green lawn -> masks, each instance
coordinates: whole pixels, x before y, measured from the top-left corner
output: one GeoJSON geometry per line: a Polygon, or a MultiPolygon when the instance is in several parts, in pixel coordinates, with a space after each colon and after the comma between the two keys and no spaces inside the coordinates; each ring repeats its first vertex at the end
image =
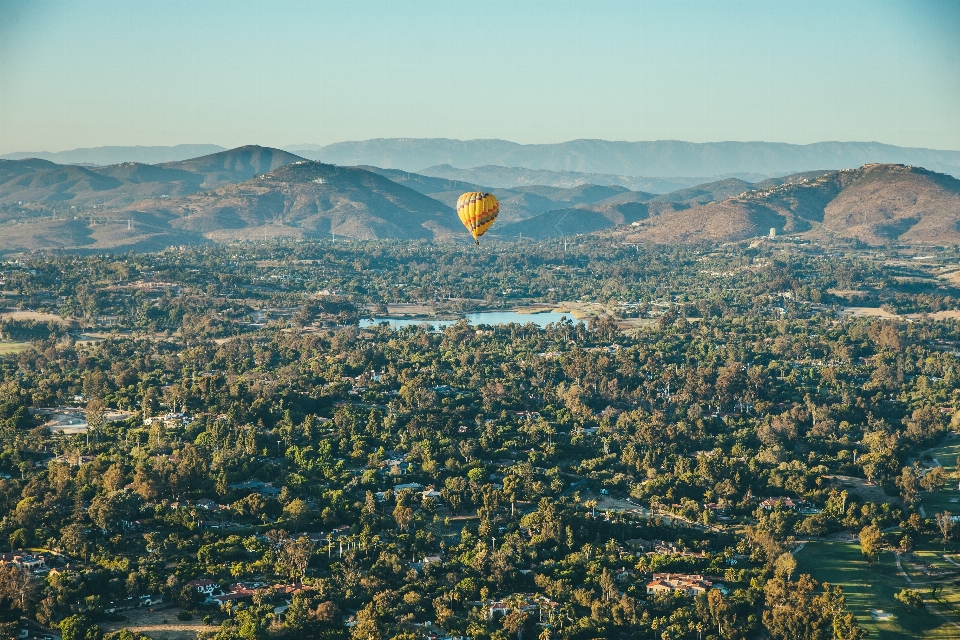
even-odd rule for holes
{"type": "Polygon", "coordinates": [[[20,352],[31,346],[31,343],[27,342],[0,342],[0,355],[20,352]]]}
{"type": "Polygon", "coordinates": [[[927,518],[933,518],[935,514],[946,510],[956,515],[960,515],[960,492],[957,488],[957,481],[953,479],[956,468],[956,460],[960,453],[960,438],[952,436],[942,444],[924,453],[924,457],[928,454],[939,462],[950,475],[950,478],[942,490],[936,493],[921,492],[922,505],[927,518]],[[958,502],[950,502],[951,498],[958,502]]]}
{"type": "MultiPolygon", "coordinates": [[[[905,578],[898,576],[893,553],[883,553],[878,563],[869,566],[856,543],[810,542],[796,556],[798,572],[811,574],[818,581],[842,585],[850,608],[861,625],[868,630],[871,638],[904,640],[918,638],[960,638],[960,628],[954,627],[928,612],[919,612],[907,609],[893,598],[894,594],[907,586],[905,578]],[[893,614],[892,618],[882,621],[875,620],[869,611],[874,609],[893,614]]],[[[960,591],[953,585],[944,588],[940,608],[945,611],[960,606],[960,591]]],[[[922,588],[924,598],[929,599],[928,588],[922,588]]]]}

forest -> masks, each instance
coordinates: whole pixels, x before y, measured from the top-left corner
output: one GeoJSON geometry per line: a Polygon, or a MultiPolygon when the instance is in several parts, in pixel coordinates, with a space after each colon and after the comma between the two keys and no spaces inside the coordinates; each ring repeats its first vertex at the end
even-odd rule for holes
{"type": "MultiPolygon", "coordinates": [[[[786,239],[710,247],[658,248],[592,240],[489,244],[481,247],[425,242],[270,242],[170,249],[150,254],[36,254],[0,264],[0,550],[0,631],[15,638],[21,629],[50,629],[65,640],[152,637],[129,622],[146,610],[191,638],[458,639],[852,639],[874,634],[868,614],[853,605],[845,588],[798,569],[802,545],[838,540],[856,546],[868,572],[931,550],[949,561],[958,550],[948,496],[960,480],[953,461],[926,452],[951,441],[960,425],[960,379],[958,251],[824,247],[786,239]],[[474,325],[461,318],[463,313],[536,307],[571,310],[561,322],[474,325]],[[401,327],[388,322],[404,312],[417,322],[401,327]]],[[[924,611],[948,624],[959,564],[914,588],[908,580],[884,596],[904,622],[924,611]]]]}

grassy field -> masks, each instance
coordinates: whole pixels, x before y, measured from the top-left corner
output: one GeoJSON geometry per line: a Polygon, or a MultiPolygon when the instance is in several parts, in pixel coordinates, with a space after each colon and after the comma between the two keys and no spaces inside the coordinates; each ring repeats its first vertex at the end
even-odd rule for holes
{"type": "Polygon", "coordinates": [[[0,342],[0,355],[14,353],[18,353],[31,346],[29,342],[0,342]]]}
{"type": "MultiPolygon", "coordinates": [[[[898,575],[893,553],[884,553],[877,564],[869,567],[857,543],[810,542],[797,554],[798,572],[810,574],[819,581],[842,585],[850,608],[861,625],[869,631],[869,637],[890,640],[960,638],[960,627],[956,627],[927,611],[919,612],[907,609],[892,597],[907,585],[906,580],[898,575]],[[879,610],[892,616],[885,620],[876,620],[871,610],[879,610]]],[[[960,604],[960,590],[951,585],[944,587],[938,607],[945,612],[960,604]]],[[[929,601],[929,587],[919,587],[925,599],[929,601]]]]}
{"type": "MultiPolygon", "coordinates": [[[[950,479],[941,491],[935,493],[921,492],[922,505],[928,518],[933,518],[935,514],[946,510],[956,515],[960,514],[960,492],[957,488],[957,481],[950,479]]],[[[956,470],[956,460],[960,453],[960,437],[953,435],[938,446],[925,452],[923,458],[928,455],[939,462],[949,474],[952,479],[956,470]]]]}

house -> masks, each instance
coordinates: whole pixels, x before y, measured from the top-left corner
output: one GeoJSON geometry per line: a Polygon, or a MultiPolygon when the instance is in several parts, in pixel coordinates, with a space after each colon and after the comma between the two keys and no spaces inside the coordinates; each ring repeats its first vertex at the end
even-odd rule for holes
{"type": "Polygon", "coordinates": [[[219,504],[212,500],[207,498],[202,498],[196,501],[196,506],[209,511],[217,511],[221,508],[219,504]]]}
{"type": "Polygon", "coordinates": [[[425,499],[437,500],[442,497],[441,492],[435,490],[435,489],[432,485],[422,492],[422,498],[425,499]]]}
{"type": "Polygon", "coordinates": [[[239,490],[250,490],[263,496],[268,497],[274,497],[280,494],[281,491],[272,485],[272,483],[267,483],[257,480],[250,480],[243,482],[230,484],[228,488],[239,490]]]}
{"type": "Polygon", "coordinates": [[[35,554],[23,551],[16,551],[8,553],[0,554],[0,565],[12,565],[20,568],[24,570],[37,571],[46,567],[46,557],[40,554],[35,554]]]}
{"type": "Polygon", "coordinates": [[[220,585],[212,580],[210,579],[202,579],[198,580],[194,580],[188,583],[191,586],[195,588],[197,592],[208,597],[208,598],[212,596],[214,592],[220,590],[220,585]]]}
{"type": "Polygon", "coordinates": [[[709,590],[712,586],[712,582],[704,579],[702,575],[655,573],[652,580],[646,584],[646,594],[651,595],[659,593],[681,593],[688,596],[696,596],[709,590]]]}
{"type": "Polygon", "coordinates": [[[770,497],[764,500],[760,504],[761,508],[768,510],[772,510],[779,504],[788,509],[793,510],[798,510],[801,501],[782,496],[780,497],[770,497]]]}

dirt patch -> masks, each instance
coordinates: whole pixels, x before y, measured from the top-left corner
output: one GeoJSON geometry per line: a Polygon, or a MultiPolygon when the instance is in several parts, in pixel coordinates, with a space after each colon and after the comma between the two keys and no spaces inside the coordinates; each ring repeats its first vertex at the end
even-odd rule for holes
{"type": "Polygon", "coordinates": [[[910,314],[906,317],[913,319],[922,319],[924,318],[932,320],[937,320],[960,319],[960,310],[948,310],[944,311],[940,311],[926,314],[910,314]]]}
{"type": "Polygon", "coordinates": [[[939,278],[947,281],[956,286],[960,286],[960,270],[956,270],[941,274],[940,274],[939,278]]]}
{"type": "Polygon", "coordinates": [[[214,627],[203,625],[199,620],[181,621],[177,619],[177,615],[180,610],[177,606],[167,609],[152,610],[147,608],[134,609],[121,612],[128,619],[121,622],[109,622],[100,625],[105,632],[110,632],[127,629],[145,634],[156,640],[194,640],[200,631],[216,629],[214,627]]]}
{"type": "Polygon", "coordinates": [[[31,320],[39,322],[54,322],[60,324],[68,324],[67,320],[57,315],[53,314],[24,310],[19,310],[15,311],[8,311],[0,312],[0,319],[5,320],[31,320]]]}
{"type": "Polygon", "coordinates": [[[855,317],[878,317],[892,319],[898,318],[898,315],[884,310],[878,307],[844,307],[841,312],[843,315],[855,317]]]}
{"type": "Polygon", "coordinates": [[[871,483],[864,479],[850,476],[824,476],[824,478],[829,480],[834,485],[839,485],[840,488],[845,489],[851,494],[857,495],[860,499],[866,502],[880,503],[899,504],[899,498],[890,496],[885,492],[879,484],[871,483]]]}
{"type": "Polygon", "coordinates": [[[388,316],[430,316],[436,314],[436,309],[428,305],[416,304],[394,304],[388,305],[388,316]]]}

